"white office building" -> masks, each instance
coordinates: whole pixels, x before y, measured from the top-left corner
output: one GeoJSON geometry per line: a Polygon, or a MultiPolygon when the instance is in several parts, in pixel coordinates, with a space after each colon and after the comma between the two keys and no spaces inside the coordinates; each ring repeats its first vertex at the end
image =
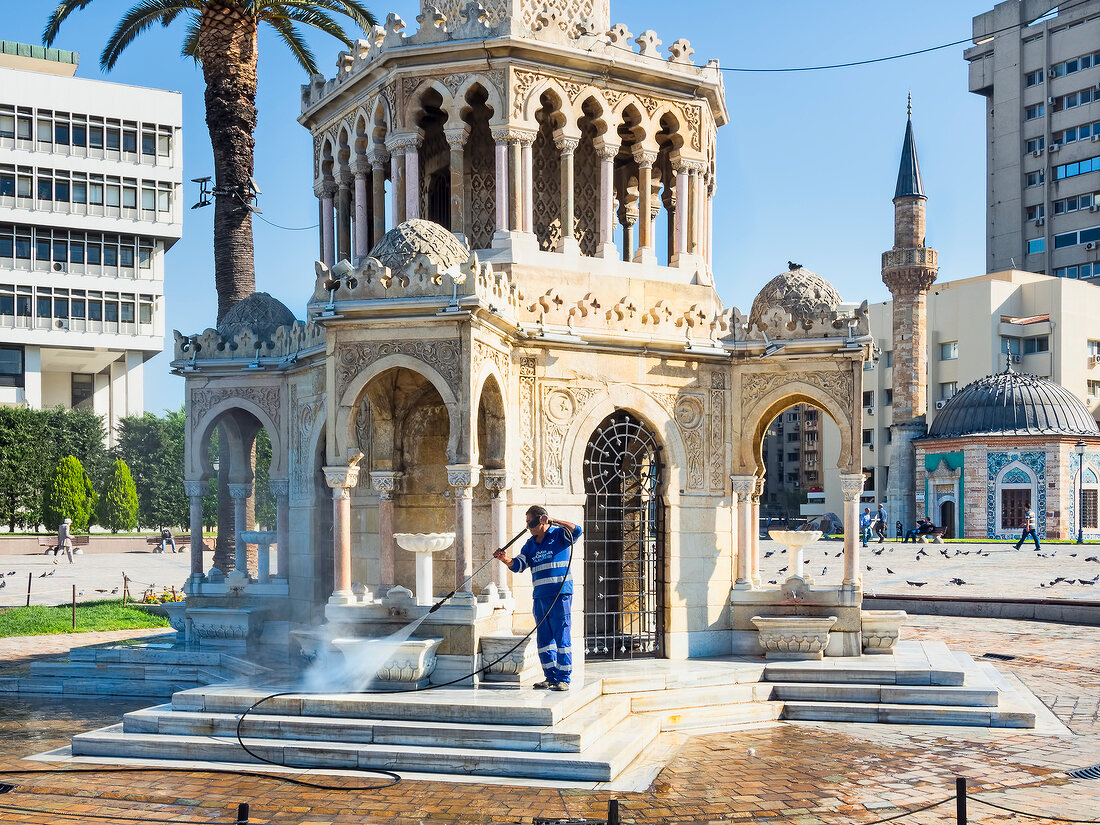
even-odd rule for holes
{"type": "Polygon", "coordinates": [[[0,403],[36,407],[93,408],[108,424],[109,442],[120,418],[144,412],[143,364],[164,349],[164,253],[182,236],[182,110],[180,94],[74,77],[78,61],[74,53],[0,40],[0,403]]]}

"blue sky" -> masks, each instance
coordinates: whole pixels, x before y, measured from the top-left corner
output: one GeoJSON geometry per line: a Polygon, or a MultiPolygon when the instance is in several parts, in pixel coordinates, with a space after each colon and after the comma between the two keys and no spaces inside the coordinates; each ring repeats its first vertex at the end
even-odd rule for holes
{"type": "MultiPolygon", "coordinates": [[[[724,73],[730,122],[719,131],[714,263],[718,291],[725,303],[747,311],[758,288],[794,259],[829,279],[847,300],[883,301],[889,296],[880,279],[880,254],[892,246],[892,198],[905,122],[906,94],[913,91],[915,130],[928,205],[928,243],[939,250],[942,281],[984,273],[985,109],[982,99],[969,93],[962,45],[926,54],[862,67],[803,73],[724,73]]],[[[666,46],[682,36],[691,40],[697,63],[716,57],[723,67],[773,67],[830,64],[907,52],[969,37],[972,17],[992,7],[992,0],[928,0],[917,5],[873,0],[823,3],[818,0],[774,0],[770,3],[632,0],[612,0],[612,22],[624,22],[634,34],[653,28],[666,46]]],[[[82,53],[78,76],[177,90],[184,95],[184,180],[212,174],[200,69],[178,56],[184,25],[152,30],[133,43],[110,74],[100,73],[97,56],[127,1],[97,0],[69,20],[55,45],[82,53]]],[[[256,173],[265,218],[287,227],[306,227],[317,223],[309,135],[297,122],[300,85],[306,78],[280,43],[267,31],[261,36],[256,173]]],[[[212,261],[212,208],[186,212],[183,239],[167,254],[167,329],[194,332],[213,325],[216,305],[212,261]]],[[[257,289],[275,294],[301,318],[313,283],[313,262],[318,250],[316,231],[290,232],[255,221],[257,289]]],[[[37,44],[52,0],[31,0],[5,8],[1,38],[37,44]]],[[[146,409],[156,412],[182,404],[182,380],[168,374],[168,357],[162,354],[146,365],[146,409]]],[[[366,2],[380,20],[393,10],[414,30],[418,1],[396,0],[380,5],[366,2]]],[[[332,76],[340,44],[318,33],[309,37],[325,73],[332,76]]],[[[184,202],[198,199],[189,182],[184,202]]]]}

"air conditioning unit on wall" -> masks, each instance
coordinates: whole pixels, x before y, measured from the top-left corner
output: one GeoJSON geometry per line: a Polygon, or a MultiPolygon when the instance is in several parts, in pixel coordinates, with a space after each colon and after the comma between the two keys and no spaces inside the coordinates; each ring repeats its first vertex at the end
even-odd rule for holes
{"type": "Polygon", "coordinates": [[[1095,365],[1100,365],[1100,354],[1094,354],[1092,357],[1092,363],[1095,365]]]}
{"type": "Polygon", "coordinates": [[[939,410],[943,409],[946,405],[948,403],[947,400],[940,400],[935,402],[935,409],[939,410]]]}

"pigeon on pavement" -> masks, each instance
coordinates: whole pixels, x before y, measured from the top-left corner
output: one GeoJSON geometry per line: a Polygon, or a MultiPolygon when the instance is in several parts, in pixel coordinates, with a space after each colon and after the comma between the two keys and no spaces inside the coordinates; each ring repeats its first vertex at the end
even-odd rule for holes
{"type": "Polygon", "coordinates": [[[948,583],[956,585],[964,585],[967,583],[960,578],[955,578],[951,579],[948,583]]]}
{"type": "Polygon", "coordinates": [[[893,570],[887,567],[886,570],[888,574],[893,574],[894,572],[893,570]]]}
{"type": "Polygon", "coordinates": [[[906,583],[911,586],[916,587],[921,587],[927,584],[927,582],[921,582],[907,581],[906,583]]]}

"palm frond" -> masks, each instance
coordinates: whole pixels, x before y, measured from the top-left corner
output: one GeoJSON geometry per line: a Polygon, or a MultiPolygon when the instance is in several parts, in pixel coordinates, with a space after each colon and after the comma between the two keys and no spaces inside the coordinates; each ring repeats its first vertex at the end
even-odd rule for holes
{"type": "Polygon", "coordinates": [[[113,69],[122,51],[141,33],[156,23],[161,22],[166,14],[196,9],[196,0],[142,0],[127,12],[118,25],[105,46],[100,59],[101,66],[107,70],[113,69]]]}
{"type": "Polygon", "coordinates": [[[343,43],[350,48],[353,42],[343,27],[326,12],[314,9],[296,8],[291,6],[283,9],[281,15],[296,22],[322,31],[343,43]]]}
{"type": "Polygon", "coordinates": [[[198,42],[201,29],[200,24],[200,18],[197,16],[189,22],[187,34],[183,42],[181,49],[181,56],[192,59],[197,64],[201,62],[199,58],[198,47],[198,42]]]}
{"type": "Polygon", "coordinates": [[[263,0],[262,5],[265,12],[288,11],[292,8],[320,11],[326,11],[349,17],[365,32],[372,26],[377,24],[377,20],[371,12],[357,0],[263,0]]]}
{"type": "Polygon", "coordinates": [[[295,26],[289,15],[269,15],[265,15],[265,22],[273,27],[301,66],[310,74],[318,73],[318,68],[315,56],[295,26]]]}
{"type": "Polygon", "coordinates": [[[70,16],[73,11],[85,9],[93,0],[62,0],[50,15],[43,31],[42,39],[45,46],[52,46],[62,23],[70,16]]]}

